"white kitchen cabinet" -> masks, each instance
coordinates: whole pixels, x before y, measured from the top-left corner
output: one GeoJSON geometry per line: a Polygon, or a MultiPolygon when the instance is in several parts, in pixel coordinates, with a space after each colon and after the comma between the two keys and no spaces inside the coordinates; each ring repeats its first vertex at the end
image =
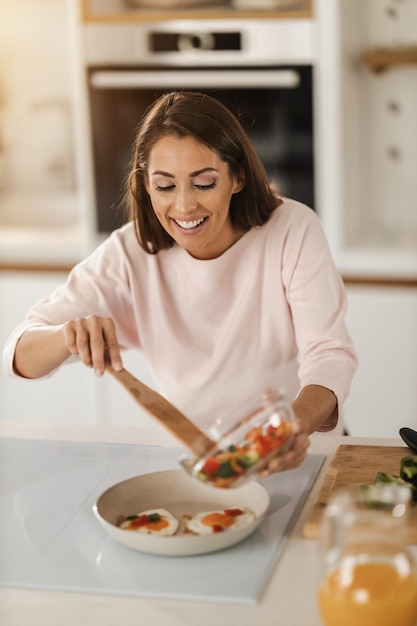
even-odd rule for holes
{"type": "MultiPolygon", "coordinates": [[[[38,380],[14,379],[6,376],[2,367],[0,371],[0,419],[27,420],[62,423],[94,423],[96,419],[96,397],[94,375],[86,368],[73,364],[64,367],[49,378],[38,380]]],[[[9,334],[16,325],[22,321],[26,312],[30,306],[42,297],[47,295],[67,278],[65,272],[9,272],[5,271],[0,273],[0,343],[2,350],[9,334]]]]}
{"type": "Polygon", "coordinates": [[[317,31],[317,56],[315,70],[316,203],[336,264],[349,285],[348,326],[358,351],[359,365],[344,411],[347,428],[352,435],[398,436],[400,426],[417,427],[417,179],[414,172],[417,159],[417,137],[415,119],[417,107],[417,65],[398,63],[396,53],[406,47],[417,48],[417,0],[314,0],[317,31]],[[392,62],[379,74],[368,60],[377,49],[388,50],[392,62]]]}
{"type": "Polygon", "coordinates": [[[315,16],[317,28],[317,58],[315,70],[316,203],[338,267],[347,275],[363,276],[417,278],[417,179],[415,172],[417,157],[417,129],[415,121],[417,106],[417,64],[400,62],[397,54],[406,48],[417,51],[417,0],[315,0],[315,16]],[[376,72],[369,57],[381,48],[387,51],[391,61],[384,71],[376,72]]]}
{"type": "Polygon", "coordinates": [[[348,286],[349,307],[347,319],[348,327],[358,353],[359,366],[351,388],[351,392],[345,404],[344,411],[346,425],[350,435],[361,436],[396,437],[401,426],[417,428],[417,289],[401,288],[358,286],[348,286]]]}
{"type": "MultiPolygon", "coordinates": [[[[128,425],[143,424],[152,420],[135,403],[127,392],[107,374],[98,379],[91,370],[78,363],[64,365],[49,378],[38,380],[15,379],[6,376],[2,367],[0,371],[0,419],[27,420],[57,423],[103,423],[119,425],[128,425]]],[[[0,275],[0,343],[2,350],[10,332],[24,317],[29,307],[42,297],[47,295],[57,286],[65,281],[67,275],[63,272],[48,272],[2,271],[0,275]]],[[[141,353],[124,353],[124,365],[149,386],[154,384],[141,353]]]]}
{"type": "MultiPolygon", "coordinates": [[[[135,426],[136,425],[154,425],[158,428],[157,422],[138,406],[129,393],[115,380],[109,377],[109,381],[105,383],[106,387],[106,406],[102,408],[101,417],[102,422],[104,417],[110,424],[135,426]]],[[[137,351],[127,351],[122,354],[123,362],[125,368],[147,385],[156,389],[156,384],[142,354],[137,351]]],[[[104,382],[100,379],[99,383],[104,382]]]]}

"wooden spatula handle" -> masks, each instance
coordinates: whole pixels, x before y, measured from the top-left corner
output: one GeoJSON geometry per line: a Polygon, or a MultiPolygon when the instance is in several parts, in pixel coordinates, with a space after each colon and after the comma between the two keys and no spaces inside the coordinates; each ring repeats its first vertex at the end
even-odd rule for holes
{"type": "Polygon", "coordinates": [[[161,395],[140,381],[125,369],[118,371],[114,370],[110,365],[106,365],[107,370],[133,397],[138,404],[150,414],[153,418],[157,420],[175,436],[198,457],[204,454],[214,446],[214,442],[209,438],[192,422],[174,406],[161,395]]]}

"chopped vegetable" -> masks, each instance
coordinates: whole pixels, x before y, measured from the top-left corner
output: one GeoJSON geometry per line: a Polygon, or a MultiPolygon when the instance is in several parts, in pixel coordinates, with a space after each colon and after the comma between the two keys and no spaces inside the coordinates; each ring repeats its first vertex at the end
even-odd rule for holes
{"type": "Polygon", "coordinates": [[[229,515],[233,517],[238,517],[236,516],[242,515],[243,511],[241,509],[237,508],[234,508],[230,509],[225,509],[224,512],[227,515],[229,515]]]}
{"type": "Polygon", "coordinates": [[[255,450],[251,450],[241,456],[240,455],[239,461],[238,459],[239,464],[245,468],[250,467],[250,466],[255,464],[261,457],[260,453],[255,450]]]}
{"type": "Polygon", "coordinates": [[[239,445],[229,445],[226,449],[216,451],[216,453],[204,460],[198,474],[200,479],[209,482],[217,487],[228,487],[242,476],[250,472],[257,471],[261,465],[278,453],[286,450],[291,439],[292,431],[291,424],[287,422],[282,422],[277,426],[269,424],[265,427],[259,426],[251,429],[239,445]]]}
{"type": "MultiPolygon", "coordinates": [[[[417,456],[409,456],[402,458],[400,466],[400,471],[399,475],[379,471],[376,475],[373,485],[384,484],[396,484],[410,488],[413,502],[417,502],[417,456]]],[[[366,488],[367,484],[362,486],[366,488]]]]}
{"type": "Polygon", "coordinates": [[[217,476],[221,478],[229,478],[235,475],[235,473],[231,464],[229,460],[226,460],[221,463],[216,475],[217,476]]]}
{"type": "Polygon", "coordinates": [[[387,484],[389,483],[410,488],[412,493],[412,501],[417,503],[417,488],[411,483],[401,477],[397,475],[380,472],[378,472],[375,480],[375,484],[387,484]]]}
{"type": "MultiPolygon", "coordinates": [[[[385,483],[386,484],[393,483],[401,485],[404,485],[405,481],[397,475],[387,473],[383,472],[378,472],[375,479],[375,484],[385,483]]],[[[407,484],[406,482],[406,486],[410,486],[407,484]]]]}
{"type": "Polygon", "coordinates": [[[213,525],[212,528],[213,533],[217,533],[222,532],[226,529],[223,526],[219,525],[213,525]]]}
{"type": "Polygon", "coordinates": [[[401,460],[400,473],[400,477],[404,480],[411,483],[417,488],[417,456],[406,456],[401,460]]]}
{"type": "Polygon", "coordinates": [[[148,514],[137,514],[127,516],[121,518],[120,522],[129,521],[135,521],[135,526],[142,526],[147,524],[156,522],[160,521],[161,517],[159,513],[152,513],[148,514]]]}
{"type": "Polygon", "coordinates": [[[203,473],[210,477],[216,474],[220,466],[220,462],[217,458],[211,457],[206,460],[206,461],[202,469],[203,473]]]}

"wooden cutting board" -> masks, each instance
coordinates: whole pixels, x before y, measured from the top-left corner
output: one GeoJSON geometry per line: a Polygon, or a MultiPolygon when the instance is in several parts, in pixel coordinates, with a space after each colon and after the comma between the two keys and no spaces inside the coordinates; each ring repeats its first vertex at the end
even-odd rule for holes
{"type": "MultiPolygon", "coordinates": [[[[328,503],[330,497],[337,489],[373,482],[378,471],[399,475],[401,458],[413,454],[408,447],[400,447],[361,445],[339,445],[327,469],[319,494],[308,519],[303,528],[303,535],[308,538],[318,538],[320,534],[321,519],[324,510],[328,503]]],[[[406,536],[407,543],[417,543],[417,504],[412,504],[406,536]]]]}

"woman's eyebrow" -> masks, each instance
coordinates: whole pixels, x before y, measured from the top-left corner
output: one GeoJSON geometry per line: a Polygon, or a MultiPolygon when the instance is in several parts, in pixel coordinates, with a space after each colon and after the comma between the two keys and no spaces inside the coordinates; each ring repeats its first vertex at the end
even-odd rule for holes
{"type": "Polygon", "coordinates": [[[151,172],[151,176],[161,175],[162,176],[167,177],[174,178],[174,175],[168,172],[165,172],[161,170],[157,170],[153,172],[151,172]]]}
{"type": "Polygon", "coordinates": [[[195,177],[201,174],[208,172],[218,173],[218,170],[215,168],[211,167],[207,167],[190,173],[189,177],[195,177]]]}
{"type": "MultiPolygon", "coordinates": [[[[206,167],[199,170],[194,171],[189,174],[189,177],[192,178],[207,172],[219,173],[217,169],[212,167],[206,167]]],[[[151,171],[151,176],[156,176],[158,175],[171,178],[175,178],[174,174],[160,170],[156,170],[152,172],[151,171]]]]}

